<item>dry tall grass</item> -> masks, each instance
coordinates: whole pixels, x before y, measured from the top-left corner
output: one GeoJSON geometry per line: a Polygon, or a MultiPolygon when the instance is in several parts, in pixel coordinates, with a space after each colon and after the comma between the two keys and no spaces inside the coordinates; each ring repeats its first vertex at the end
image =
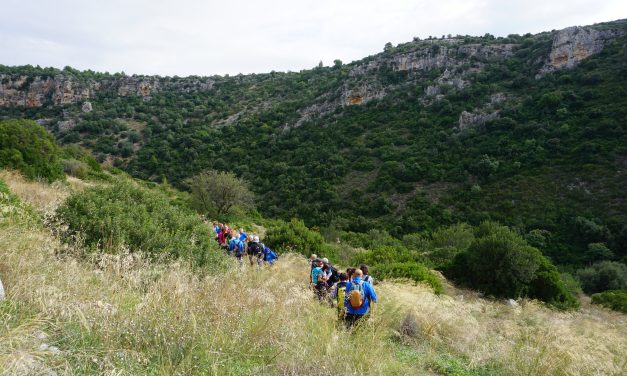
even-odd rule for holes
{"type": "MultiPolygon", "coordinates": [[[[435,295],[426,287],[384,282],[376,287],[382,301],[366,326],[350,334],[336,323],[334,310],[314,302],[306,288],[308,264],[301,256],[285,255],[274,268],[261,270],[233,265],[233,269],[220,276],[201,278],[182,264],[150,264],[140,257],[128,254],[104,256],[86,263],[66,255],[68,250],[39,225],[11,217],[0,218],[0,271],[9,299],[0,305],[0,368],[4,374],[49,374],[160,375],[183,374],[247,375],[252,374],[305,375],[369,374],[382,375],[465,374],[555,375],[568,374],[624,374],[627,344],[626,316],[589,308],[577,313],[558,313],[528,301],[516,308],[476,298],[464,299],[435,295]]],[[[14,189],[44,212],[54,198],[67,193],[53,186],[14,189]]],[[[12,182],[11,187],[25,187],[12,182]]]]}

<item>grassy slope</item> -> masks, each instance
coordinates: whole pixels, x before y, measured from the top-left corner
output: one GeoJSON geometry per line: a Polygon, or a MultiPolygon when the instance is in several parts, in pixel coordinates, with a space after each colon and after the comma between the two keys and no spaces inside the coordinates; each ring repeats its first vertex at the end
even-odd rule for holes
{"type": "Polygon", "coordinates": [[[0,177],[26,202],[36,209],[35,214],[24,205],[2,193],[3,210],[0,214],[0,271],[9,299],[0,304],[0,369],[8,374],[45,374],[53,369],[59,374],[299,374],[525,374],[617,374],[624,372],[627,355],[627,316],[588,307],[577,313],[557,313],[528,301],[514,308],[453,290],[450,296],[436,296],[426,287],[386,282],[376,286],[382,301],[366,328],[351,334],[336,326],[333,311],[314,302],[305,288],[308,266],[303,258],[293,255],[284,256],[273,271],[239,270],[235,267],[220,277],[199,279],[182,264],[150,265],[140,258],[128,255],[108,256],[89,262],[54,255],[65,249],[35,217],[54,209],[54,203],[84,184],[79,181],[70,181],[70,186],[53,186],[25,182],[15,175],[2,173],[0,177]]]}

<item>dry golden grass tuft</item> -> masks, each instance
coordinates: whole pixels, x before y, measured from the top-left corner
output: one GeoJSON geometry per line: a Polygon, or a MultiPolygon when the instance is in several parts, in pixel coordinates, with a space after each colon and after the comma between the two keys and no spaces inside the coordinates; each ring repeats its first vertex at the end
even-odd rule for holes
{"type": "MultiPolygon", "coordinates": [[[[275,267],[261,270],[235,264],[222,275],[202,277],[182,263],[154,264],[135,254],[104,255],[89,261],[75,257],[45,229],[0,219],[0,274],[7,290],[8,301],[0,304],[0,368],[7,374],[101,374],[106,375],[173,374],[258,375],[326,375],[351,374],[397,375],[452,374],[554,375],[624,374],[627,344],[626,315],[588,308],[579,312],[562,313],[547,309],[534,302],[523,302],[517,308],[471,296],[436,296],[426,286],[383,282],[376,287],[381,299],[370,321],[351,334],[336,323],[334,310],[314,301],[306,287],[309,267],[306,259],[295,255],[283,255],[275,267]]],[[[23,182],[14,176],[2,172],[1,176],[17,194],[43,211],[53,202],[68,194],[69,188],[23,182]]]]}

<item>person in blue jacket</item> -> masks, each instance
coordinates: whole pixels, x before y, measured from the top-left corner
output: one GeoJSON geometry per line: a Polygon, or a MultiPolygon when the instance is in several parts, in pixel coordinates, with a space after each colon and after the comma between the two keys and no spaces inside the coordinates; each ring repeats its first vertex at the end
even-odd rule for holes
{"type": "Polygon", "coordinates": [[[233,252],[237,246],[238,241],[239,243],[239,238],[238,234],[234,234],[229,243],[227,250],[227,254],[231,256],[231,252],[233,252]]]}
{"type": "Polygon", "coordinates": [[[371,305],[377,302],[377,296],[373,286],[369,283],[362,280],[363,273],[360,269],[356,269],[353,275],[353,279],[346,285],[346,292],[344,305],[347,313],[345,320],[347,327],[351,327],[358,321],[368,314],[372,309],[371,305]],[[361,297],[357,299],[361,305],[354,301],[351,304],[351,297],[357,295],[361,297]]]}
{"type": "Polygon", "coordinates": [[[271,266],[272,266],[274,262],[278,257],[274,251],[273,251],[268,247],[264,245],[263,250],[263,254],[265,263],[271,266]]]}
{"type": "Polygon", "coordinates": [[[240,228],[240,240],[243,242],[245,242],[248,237],[243,228],[240,228]]]}

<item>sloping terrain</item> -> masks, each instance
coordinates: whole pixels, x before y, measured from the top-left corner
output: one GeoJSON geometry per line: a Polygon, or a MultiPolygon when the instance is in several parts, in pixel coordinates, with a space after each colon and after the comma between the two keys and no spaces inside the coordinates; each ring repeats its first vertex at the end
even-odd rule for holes
{"type": "Polygon", "coordinates": [[[448,295],[437,296],[427,287],[400,282],[383,282],[375,286],[381,300],[367,325],[351,333],[338,326],[333,309],[316,303],[307,289],[308,263],[302,256],[284,254],[275,267],[259,271],[246,267],[240,270],[234,262],[231,269],[217,276],[199,277],[183,263],[152,264],[136,254],[101,255],[85,259],[78,247],[64,245],[50,232],[49,213],[71,191],[83,188],[86,183],[71,178],[68,185],[24,182],[17,174],[0,173],[0,275],[7,291],[7,300],[0,303],[0,369],[5,374],[89,374],[120,375],[155,374],[254,374],[303,375],[370,374],[383,375],[432,374],[456,375],[493,374],[513,375],[622,374],[626,369],[627,324],[625,315],[591,307],[575,312],[560,313],[525,300],[514,306],[482,299],[469,292],[449,288],[448,295]]]}

